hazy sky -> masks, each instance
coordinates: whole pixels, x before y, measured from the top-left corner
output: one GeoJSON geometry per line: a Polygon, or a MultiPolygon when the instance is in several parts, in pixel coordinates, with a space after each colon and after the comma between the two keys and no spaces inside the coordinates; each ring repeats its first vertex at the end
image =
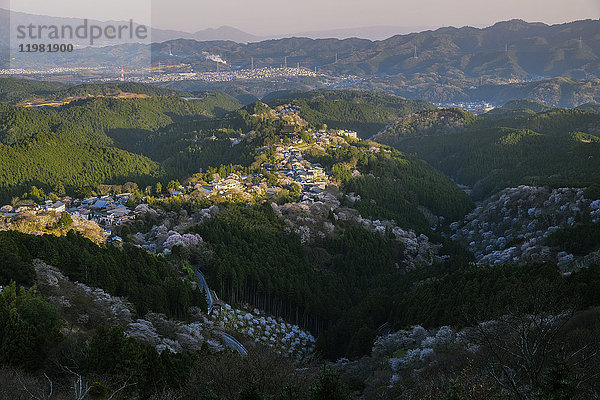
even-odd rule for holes
{"type": "Polygon", "coordinates": [[[83,17],[104,20],[126,20],[133,18],[137,22],[146,24],[151,6],[153,27],[192,31],[228,25],[259,35],[290,33],[305,31],[383,25],[404,27],[417,26],[437,27],[442,26],[486,26],[498,21],[515,18],[550,23],[558,23],[587,18],[600,19],[600,0],[375,0],[218,0],[214,1],[196,0],[12,0],[12,10],[45,15],[83,17]]]}

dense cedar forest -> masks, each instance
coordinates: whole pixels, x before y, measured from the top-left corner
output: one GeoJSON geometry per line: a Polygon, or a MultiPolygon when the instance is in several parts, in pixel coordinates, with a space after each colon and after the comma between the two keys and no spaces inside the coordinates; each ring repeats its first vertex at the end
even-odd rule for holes
{"type": "Polygon", "coordinates": [[[354,205],[366,217],[393,219],[404,226],[419,230],[426,230],[428,225],[423,216],[416,208],[420,206],[427,207],[436,215],[452,220],[459,219],[473,208],[473,204],[467,195],[446,177],[416,157],[403,154],[394,150],[384,149],[375,154],[367,150],[371,146],[366,142],[359,142],[355,144],[335,149],[322,154],[313,154],[312,159],[330,168],[334,176],[342,182],[343,192],[359,194],[362,198],[354,205]],[[352,177],[352,169],[358,169],[363,175],[359,177],[352,177]]]}
{"type": "MultiPolygon", "coordinates": [[[[61,181],[71,194],[83,187],[95,187],[100,183],[115,184],[133,181],[142,186],[185,175],[190,175],[202,168],[247,161],[249,151],[232,151],[229,137],[251,126],[253,122],[243,110],[228,118],[209,120],[212,110],[222,112],[233,105],[223,101],[221,94],[208,93],[202,101],[187,101],[176,98],[123,99],[95,98],[75,101],[57,110],[37,109],[25,109],[0,103],[0,157],[3,166],[0,178],[3,202],[26,191],[32,185],[48,190],[61,181]],[[217,134],[222,140],[217,141],[203,140],[217,134]]],[[[258,120],[255,128],[266,128],[258,120]]]]}
{"type": "Polygon", "coordinates": [[[584,187],[600,181],[600,138],[600,115],[589,111],[556,109],[534,114],[498,119],[480,118],[460,131],[445,135],[427,135],[428,124],[423,126],[424,133],[420,136],[418,127],[412,135],[417,137],[407,137],[402,130],[382,133],[375,139],[409,153],[415,153],[433,166],[460,183],[472,187],[474,199],[482,199],[502,189],[523,184],[584,187]]]}
{"type": "Polygon", "coordinates": [[[137,182],[141,185],[151,184],[166,176],[164,168],[146,157],[130,153],[116,148],[93,144],[79,143],[65,139],[55,134],[40,134],[12,146],[0,144],[0,164],[2,168],[0,175],[1,199],[5,202],[28,191],[31,186],[38,186],[47,190],[55,187],[60,183],[69,189],[69,193],[82,193],[86,187],[94,187],[101,183],[120,184],[127,182],[137,182]]]}
{"type": "Polygon", "coordinates": [[[50,265],[57,265],[64,274],[74,281],[78,281],[101,288],[115,296],[126,297],[134,304],[140,316],[149,311],[159,312],[175,317],[183,318],[188,308],[193,305],[206,307],[204,295],[197,290],[193,290],[189,283],[181,280],[176,265],[134,246],[125,246],[122,250],[113,246],[101,247],[71,231],[66,237],[42,236],[33,236],[10,232],[0,232],[0,244],[6,266],[13,262],[20,276],[15,276],[9,271],[3,270],[0,282],[7,285],[11,280],[30,285],[34,284],[34,272],[31,263],[32,259],[40,259],[50,265]]]}
{"type": "MultiPolygon", "coordinates": [[[[307,250],[296,235],[286,235],[270,206],[257,209],[235,208],[229,209],[220,217],[193,230],[202,235],[214,253],[209,259],[202,261],[209,272],[209,279],[217,285],[220,293],[232,302],[246,302],[306,327],[325,336],[329,329],[343,318],[348,319],[360,307],[369,309],[374,306],[369,294],[374,292],[389,293],[385,284],[391,276],[397,274],[395,263],[401,260],[402,247],[397,242],[355,226],[349,226],[339,238],[318,243],[318,247],[331,255],[331,263],[319,268],[307,255],[307,250]]],[[[374,330],[386,320],[387,315],[381,314],[365,319],[358,317],[349,325],[343,325],[346,339],[354,339],[354,344],[342,338],[335,346],[323,341],[321,349],[328,358],[364,354],[368,345],[357,337],[363,327],[373,334],[374,330]]],[[[372,341],[373,337],[364,340],[372,341]]]]}

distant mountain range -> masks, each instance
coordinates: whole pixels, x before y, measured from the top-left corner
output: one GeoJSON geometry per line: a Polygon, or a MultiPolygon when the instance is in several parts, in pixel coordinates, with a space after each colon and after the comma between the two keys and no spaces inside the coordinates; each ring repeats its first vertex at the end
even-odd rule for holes
{"type": "MultiPolygon", "coordinates": [[[[151,30],[151,40],[154,42],[161,42],[178,39],[189,39],[201,41],[227,40],[242,43],[264,40],[265,38],[253,35],[232,27],[227,26],[223,26],[215,29],[209,28],[193,33],[183,31],[153,28],[151,30]]],[[[64,25],[77,26],[83,21],[78,18],[71,18],[36,15],[18,12],[10,11],[0,8],[0,21],[9,21],[9,16],[12,20],[12,25],[16,25],[22,21],[26,26],[30,23],[37,25],[44,25],[48,26],[53,25],[59,26],[64,25]]],[[[88,23],[104,27],[108,25],[121,24],[128,24],[128,21],[100,21],[89,18],[88,23]]],[[[7,23],[2,23],[0,27],[0,42],[6,42],[9,27],[7,23]]],[[[112,43],[101,43],[109,46],[112,43]]]]}
{"type": "MultiPolygon", "coordinates": [[[[175,31],[154,30],[152,46],[134,43],[101,48],[82,48],[72,54],[53,54],[53,62],[61,66],[124,66],[132,68],[147,61],[150,53],[154,65],[188,65],[193,72],[215,71],[215,62],[222,62],[221,71],[266,67],[297,66],[318,70],[323,75],[300,82],[303,89],[324,87],[337,88],[328,77],[356,77],[342,83],[342,87],[391,92],[407,98],[422,99],[437,103],[491,101],[495,104],[503,104],[512,99],[530,98],[554,106],[572,107],[600,99],[600,20],[585,20],[555,25],[512,20],[497,23],[487,28],[464,27],[460,28],[449,27],[400,35],[377,41],[356,38],[342,39],[315,39],[298,37],[267,40],[230,27],[224,27],[191,33],[175,31]]],[[[393,27],[357,29],[357,33],[370,31],[371,35],[392,33],[393,27]]],[[[194,81],[191,87],[184,82],[182,88],[205,89],[209,82],[194,81]]],[[[27,59],[33,64],[47,61],[46,57],[33,55],[27,59]]],[[[351,34],[349,30],[324,31],[341,37],[351,34]]],[[[325,32],[304,32],[308,36],[319,36],[325,32]]],[[[261,98],[265,90],[251,91],[261,98]]],[[[296,88],[293,83],[287,89],[296,88]]]]}
{"type": "Polygon", "coordinates": [[[171,40],[182,39],[190,39],[198,41],[232,41],[238,43],[244,43],[261,41],[267,39],[265,38],[250,34],[236,28],[228,26],[222,26],[216,29],[210,28],[198,31],[194,33],[190,33],[182,31],[170,30],[165,30],[153,28],[152,31],[152,40],[159,43],[171,40]]]}
{"type": "MultiPolygon", "coordinates": [[[[426,26],[411,26],[407,27],[393,26],[374,26],[306,31],[267,35],[255,35],[230,26],[223,26],[216,28],[207,28],[192,33],[174,29],[166,29],[152,28],[151,35],[153,42],[162,42],[179,39],[188,39],[200,41],[232,41],[238,43],[246,43],[290,37],[304,37],[313,39],[332,38],[342,39],[351,38],[362,38],[372,40],[383,40],[395,35],[421,31],[431,28],[426,26]]],[[[10,17],[42,25],[58,25],[72,24],[78,19],[70,18],[35,15],[18,12],[10,12],[10,17]]],[[[0,21],[7,20],[10,11],[0,8],[0,21]]],[[[100,21],[89,19],[95,24],[104,26],[115,21],[100,21]]],[[[3,23],[1,30],[5,30],[9,27],[3,23]]]]}
{"type": "Polygon", "coordinates": [[[337,39],[341,39],[358,38],[371,40],[373,41],[384,40],[397,35],[407,34],[411,33],[424,31],[433,28],[429,26],[410,26],[406,27],[396,26],[369,26],[365,27],[359,27],[335,29],[305,31],[286,36],[297,37],[304,37],[314,39],[332,38],[337,39]]]}
{"type": "MultiPolygon", "coordinates": [[[[154,61],[192,64],[195,71],[214,70],[214,63],[207,63],[207,53],[217,55],[233,68],[249,68],[253,58],[256,66],[281,66],[287,56],[287,64],[312,68],[317,67],[320,71],[333,75],[349,74],[374,79],[382,77],[398,86],[418,75],[426,77],[425,81],[456,81],[475,78],[474,83],[510,83],[506,80],[523,80],[555,77],[559,76],[580,79],[600,78],[600,20],[585,20],[556,25],[510,20],[482,29],[470,27],[456,28],[452,27],[394,36],[380,41],[354,38],[346,39],[332,39],[289,38],[261,41],[258,37],[230,27],[203,30],[192,34],[175,31],[153,30],[152,54],[154,61]]],[[[79,66],[84,61],[98,64],[125,65],[138,57],[140,52],[148,50],[139,44],[131,43],[106,48],[84,49],[56,60],[62,66],[71,59],[79,66]]],[[[73,23],[72,19],[38,17],[15,13],[12,18],[34,18],[47,24],[73,23]]],[[[327,32],[344,36],[351,32],[345,30],[327,32]]],[[[379,28],[365,28],[373,33],[382,32],[379,28]]],[[[313,32],[314,37],[321,34],[313,32]]]]}
{"type": "Polygon", "coordinates": [[[318,71],[331,76],[353,75],[361,79],[346,84],[361,89],[389,91],[405,97],[420,98],[435,102],[477,101],[493,98],[496,104],[502,104],[514,98],[525,98],[529,89],[533,89],[540,97],[533,98],[551,105],[571,106],[597,99],[596,82],[600,75],[600,20],[586,20],[557,25],[512,20],[498,23],[483,29],[469,27],[457,28],[452,27],[404,35],[398,35],[382,41],[373,41],[362,39],[327,39],[289,38],[245,44],[219,41],[209,42],[178,40],[155,44],[152,51],[155,61],[192,64],[195,71],[214,70],[214,64],[206,63],[206,53],[219,55],[231,69],[250,68],[252,58],[255,67],[280,66],[287,60],[288,66],[317,67],[318,71]],[[551,86],[553,91],[543,94],[546,86],[551,86]],[[555,78],[564,80],[545,83],[555,78]],[[168,57],[171,50],[175,57],[168,57]],[[558,94],[553,88],[561,88],[558,94]],[[502,93],[497,92],[502,85],[502,93]]]}
{"type": "Polygon", "coordinates": [[[210,28],[193,33],[171,30],[152,29],[152,38],[154,42],[162,42],[179,39],[191,39],[199,41],[232,41],[238,43],[249,43],[270,40],[281,39],[287,37],[297,37],[313,39],[324,39],[329,38],[338,39],[361,38],[375,41],[380,40],[384,40],[396,35],[422,31],[431,28],[426,26],[401,27],[397,26],[375,26],[321,30],[304,31],[292,33],[261,36],[251,34],[230,26],[222,26],[216,29],[210,28]]]}
{"type": "Polygon", "coordinates": [[[192,62],[206,52],[218,54],[230,64],[246,66],[252,56],[259,65],[280,65],[286,55],[289,62],[299,62],[305,66],[318,67],[323,71],[338,74],[354,74],[360,76],[411,74],[434,74],[455,78],[476,77],[525,79],[533,77],[565,76],[579,78],[596,77],[600,75],[600,20],[587,20],[558,25],[550,25],[514,20],[498,23],[490,27],[481,29],[469,27],[457,28],[441,28],[436,30],[395,36],[382,41],[372,41],[364,39],[333,39],[315,40],[304,38],[290,38],[245,44],[218,41],[212,42],[197,42],[185,40],[176,40],[156,45],[155,50],[158,54],[168,53],[167,48],[173,48],[182,61],[192,62]]]}

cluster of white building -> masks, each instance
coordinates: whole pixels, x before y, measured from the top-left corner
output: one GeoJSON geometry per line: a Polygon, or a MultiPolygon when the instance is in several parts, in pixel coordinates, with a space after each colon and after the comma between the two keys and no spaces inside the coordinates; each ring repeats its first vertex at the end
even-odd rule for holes
{"type": "Polygon", "coordinates": [[[71,202],[66,210],[70,214],[80,216],[88,220],[97,222],[101,225],[119,225],[131,219],[134,214],[126,205],[131,195],[128,193],[113,196],[90,197],[82,200],[76,199],[71,202]]]}

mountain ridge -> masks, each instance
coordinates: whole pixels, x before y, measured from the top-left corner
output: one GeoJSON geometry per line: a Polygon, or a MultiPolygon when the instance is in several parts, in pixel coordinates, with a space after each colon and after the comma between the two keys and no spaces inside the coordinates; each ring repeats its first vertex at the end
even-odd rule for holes
{"type": "Polygon", "coordinates": [[[530,23],[520,20],[502,21],[488,28],[464,27],[460,28],[446,27],[434,30],[395,36],[381,41],[374,41],[363,39],[325,39],[317,40],[296,37],[265,41],[243,45],[225,41],[193,42],[177,40],[155,45],[156,55],[168,54],[170,48],[175,48],[182,62],[193,62],[201,57],[203,51],[219,55],[230,64],[246,68],[252,57],[255,61],[255,66],[268,66],[281,65],[287,55],[288,64],[300,63],[305,66],[316,66],[323,72],[335,75],[350,74],[363,77],[424,74],[433,74],[460,79],[471,78],[482,78],[488,83],[498,78],[523,80],[538,77],[553,77],[562,76],[580,79],[600,76],[600,38],[596,37],[600,22],[596,20],[584,20],[555,25],[548,25],[541,23],[530,23]]]}

